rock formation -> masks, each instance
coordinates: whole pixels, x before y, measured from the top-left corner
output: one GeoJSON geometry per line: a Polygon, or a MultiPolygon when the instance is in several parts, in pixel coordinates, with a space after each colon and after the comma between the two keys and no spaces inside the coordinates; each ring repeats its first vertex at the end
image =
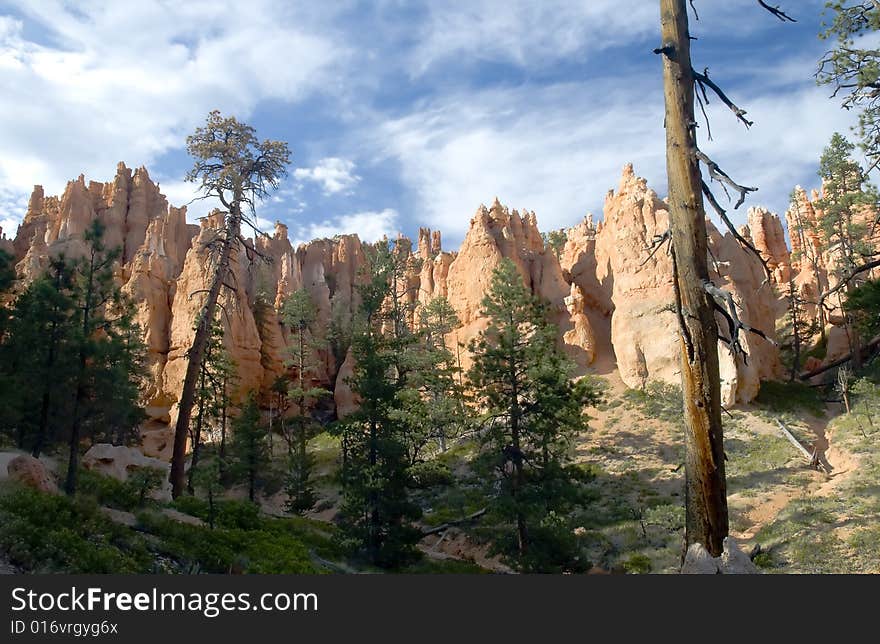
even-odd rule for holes
{"type": "MultiPolygon", "coordinates": [[[[594,225],[591,215],[570,230],[559,256],[544,244],[534,212],[510,210],[496,199],[490,207],[479,206],[458,253],[443,251],[439,232],[421,228],[415,249],[406,237],[394,242],[409,267],[400,294],[417,307],[440,295],[448,299],[462,323],[449,337],[451,346],[464,346],[487,325],[480,309],[494,270],[504,258],[512,261],[529,290],[547,302],[560,342],[583,373],[590,368],[604,372],[616,367],[627,386],[641,387],[651,380],[679,382],[677,323],[673,311],[672,264],[664,247],[649,257],[649,247],[668,227],[667,205],[626,165],[617,190],[607,193],[603,221],[594,225]]],[[[117,278],[134,302],[147,345],[150,382],[145,394],[149,419],[143,428],[145,454],[167,460],[170,450],[170,436],[196,318],[210,280],[212,259],[208,247],[223,219],[218,214],[203,218],[199,226],[186,223],[186,209],[171,207],[143,167],[133,171],[121,163],[112,182],[88,182],[81,176],[68,184],[61,198],[48,196],[36,185],[17,235],[9,242],[20,278],[33,279],[55,252],[73,256],[83,252],[83,233],[94,218],[105,223],[107,243],[121,248],[117,278]]],[[[319,368],[311,375],[314,384],[333,390],[336,414],[341,417],[355,409],[358,401],[348,382],[356,364],[345,339],[359,304],[358,286],[367,260],[361,241],[353,234],[317,240],[292,248],[285,224],[277,223],[272,234],[258,236],[233,255],[228,285],[219,300],[226,347],[236,364],[238,379],[234,399],[255,388],[267,395],[277,378],[285,374],[290,336],[280,312],[288,295],[301,288],[309,292],[318,313],[313,338],[326,347],[319,352],[319,368]]],[[[763,272],[756,258],[709,225],[715,283],[734,294],[746,322],[772,333],[779,306],[771,286],[762,287],[763,272]]],[[[760,379],[776,376],[779,368],[776,347],[752,336],[742,339],[749,353],[748,364],[721,348],[725,403],[746,402],[756,395],[760,379]]],[[[759,208],[750,211],[748,235],[770,264],[777,283],[803,271],[803,254],[788,255],[779,218],[759,208]]],[[[463,367],[469,365],[467,350],[460,350],[463,367]]]]}
{"type": "Polygon", "coordinates": [[[42,492],[55,494],[59,492],[56,481],[44,463],[38,459],[26,454],[21,454],[12,459],[7,466],[7,472],[9,480],[13,480],[42,492]]]}

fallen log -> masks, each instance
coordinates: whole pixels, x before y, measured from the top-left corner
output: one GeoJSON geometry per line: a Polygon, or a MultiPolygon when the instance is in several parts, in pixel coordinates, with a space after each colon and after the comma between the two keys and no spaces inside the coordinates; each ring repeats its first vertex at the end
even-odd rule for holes
{"type": "Polygon", "coordinates": [[[783,434],[805,459],[811,468],[820,469],[828,473],[827,469],[821,461],[819,457],[818,449],[814,447],[813,451],[811,452],[801,444],[799,440],[791,433],[779,419],[775,419],[783,434]]]}
{"type": "Polygon", "coordinates": [[[783,434],[801,454],[808,462],[813,461],[813,456],[784,425],[779,419],[775,419],[783,434]]]}
{"type": "MultiPolygon", "coordinates": [[[[808,380],[813,377],[840,366],[848,362],[852,359],[852,354],[850,353],[832,362],[822,366],[812,371],[799,374],[799,378],[802,380],[808,380]]],[[[862,351],[866,353],[875,349],[880,345],[880,336],[876,336],[863,347],[862,351]]]]}
{"type": "Polygon", "coordinates": [[[463,518],[445,523],[430,529],[422,531],[422,537],[427,536],[443,532],[451,527],[472,521],[482,516],[486,513],[487,509],[485,507],[463,518]]]}

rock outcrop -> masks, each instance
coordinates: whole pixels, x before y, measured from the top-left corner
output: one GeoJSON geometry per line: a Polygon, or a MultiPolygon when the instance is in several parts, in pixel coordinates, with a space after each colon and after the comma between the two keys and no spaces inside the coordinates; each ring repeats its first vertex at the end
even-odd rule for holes
{"type": "Polygon", "coordinates": [[[15,481],[42,492],[56,494],[59,490],[54,478],[42,461],[29,455],[22,454],[12,459],[7,466],[7,472],[9,480],[15,481]]]}
{"type": "Polygon", "coordinates": [[[753,245],[761,254],[767,263],[776,284],[786,284],[789,280],[791,273],[791,259],[780,218],[766,209],[759,207],[753,207],[748,210],[748,233],[753,245]]]}
{"type": "MultiPolygon", "coordinates": [[[[667,205],[626,165],[617,190],[607,193],[603,221],[595,225],[591,216],[567,231],[566,243],[558,253],[545,245],[534,212],[510,210],[496,199],[491,207],[479,206],[458,252],[443,251],[439,232],[421,228],[416,246],[403,236],[394,242],[408,268],[399,293],[417,308],[436,297],[447,297],[462,324],[449,337],[450,346],[465,345],[488,325],[480,309],[494,270],[505,258],[513,262],[526,287],[548,303],[552,321],[558,326],[559,342],[581,370],[608,371],[616,367],[627,386],[641,387],[651,380],[678,382],[678,336],[673,308],[672,265],[664,248],[649,257],[649,248],[668,228],[667,205]]],[[[133,171],[119,163],[114,179],[107,183],[87,182],[83,176],[68,183],[61,198],[48,196],[36,185],[14,240],[8,240],[21,279],[38,276],[54,253],[76,256],[84,251],[83,233],[95,218],[105,224],[107,244],[121,248],[117,279],[134,302],[148,349],[149,385],[145,393],[148,420],[143,427],[143,453],[162,459],[170,457],[170,439],[196,318],[211,278],[213,260],[207,246],[222,225],[222,215],[208,215],[197,226],[186,222],[186,209],[171,207],[144,167],[133,171]]],[[[274,232],[247,242],[232,258],[230,275],[219,302],[225,342],[238,374],[233,400],[256,388],[267,398],[276,379],[286,374],[290,334],[280,313],[287,296],[299,289],[307,290],[318,312],[312,333],[319,364],[310,377],[313,384],[332,390],[337,417],[351,413],[359,403],[348,382],[355,368],[353,355],[345,340],[360,302],[358,290],[368,258],[355,234],[317,240],[292,248],[285,225],[277,222],[274,232]]],[[[770,287],[762,288],[761,264],[728,235],[708,226],[714,264],[713,281],[733,294],[747,323],[772,332],[779,307],[770,287]]],[[[748,401],[757,393],[759,380],[778,373],[778,357],[774,346],[752,336],[743,339],[750,356],[747,364],[722,348],[725,402],[748,401]]],[[[778,283],[804,272],[804,253],[788,254],[779,218],[761,209],[751,210],[747,234],[769,262],[778,283]]],[[[801,204],[807,216],[817,216],[805,194],[801,204]]],[[[465,349],[460,360],[466,369],[471,361],[465,349]]],[[[808,290],[813,282],[803,278],[800,288],[808,290]]]]}
{"type": "MultiPolygon", "coordinates": [[[[454,309],[462,325],[451,340],[465,345],[487,326],[487,321],[481,313],[481,302],[489,288],[494,270],[505,258],[515,265],[525,284],[536,295],[549,303],[551,320],[558,325],[561,339],[564,343],[565,334],[574,329],[565,301],[570,294],[570,286],[564,279],[559,261],[553,251],[546,248],[538,228],[535,214],[531,212],[520,213],[502,206],[497,197],[491,208],[481,205],[476,212],[460,249],[449,267],[446,279],[447,298],[454,309]]],[[[569,351],[588,353],[583,347],[571,346],[569,351]]],[[[466,369],[471,361],[465,353],[461,362],[466,369]]],[[[589,333],[574,333],[569,338],[588,337],[589,333]]],[[[585,316],[578,320],[582,326],[589,324],[585,316]]]]}

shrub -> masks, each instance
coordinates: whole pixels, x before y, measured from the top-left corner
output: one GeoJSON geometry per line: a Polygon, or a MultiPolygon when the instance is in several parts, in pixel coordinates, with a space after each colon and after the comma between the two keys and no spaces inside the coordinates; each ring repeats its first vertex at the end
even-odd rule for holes
{"type": "Polygon", "coordinates": [[[454,481],[453,475],[449,467],[446,463],[435,460],[431,460],[425,462],[417,463],[409,468],[409,473],[412,487],[422,489],[440,485],[451,485],[454,481]]]}
{"type": "Polygon", "coordinates": [[[6,485],[0,493],[0,550],[6,552],[13,563],[30,572],[95,573],[145,573],[150,571],[153,559],[141,537],[126,527],[114,523],[101,512],[95,499],[87,497],[71,497],[45,494],[30,488],[6,485]]]}
{"type": "Polygon", "coordinates": [[[636,553],[631,555],[623,562],[623,566],[627,573],[632,574],[649,574],[652,570],[652,560],[647,556],[640,553],[636,553]]]}

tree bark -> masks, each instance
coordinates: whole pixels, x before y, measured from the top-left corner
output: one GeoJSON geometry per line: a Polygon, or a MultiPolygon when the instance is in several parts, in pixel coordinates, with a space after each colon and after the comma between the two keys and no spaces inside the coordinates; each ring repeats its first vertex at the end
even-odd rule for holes
{"type": "Polygon", "coordinates": [[[681,367],[686,443],[686,544],[700,543],[714,556],[721,556],[723,539],[728,535],[728,520],[721,417],[720,382],[715,314],[705,286],[708,279],[706,227],[696,146],[694,104],[694,80],[690,57],[687,6],[687,0],[660,0],[664,70],[665,120],[667,143],[667,168],[675,286],[680,327],[681,367]]]}
{"type": "Polygon", "coordinates": [[[240,235],[240,195],[237,195],[226,221],[225,232],[220,258],[205,302],[191,347],[188,353],[188,364],[179,405],[171,462],[170,479],[172,486],[172,497],[176,499],[183,493],[186,483],[185,462],[189,423],[195,398],[196,383],[200,372],[210,334],[211,324],[214,317],[220,292],[228,274],[231,252],[240,235]]]}

